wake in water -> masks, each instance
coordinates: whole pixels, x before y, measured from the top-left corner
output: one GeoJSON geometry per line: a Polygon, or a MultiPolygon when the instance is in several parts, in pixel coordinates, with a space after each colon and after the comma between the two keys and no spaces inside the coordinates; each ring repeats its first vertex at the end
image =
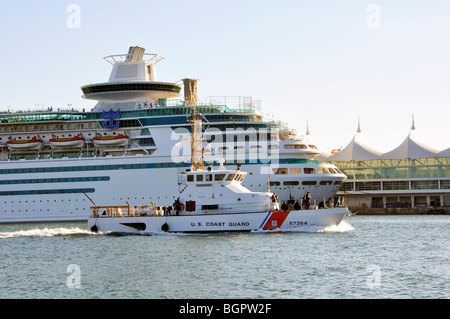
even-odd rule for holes
{"type": "Polygon", "coordinates": [[[51,237],[55,236],[64,237],[76,237],[89,235],[93,235],[93,233],[85,229],[75,228],[45,228],[41,229],[36,227],[35,229],[14,231],[8,232],[0,232],[0,239],[10,238],[29,237],[51,237]]]}
{"type": "Polygon", "coordinates": [[[325,227],[316,225],[307,225],[296,228],[284,230],[277,229],[271,230],[264,230],[252,231],[252,233],[281,233],[285,232],[294,233],[343,233],[354,230],[353,226],[346,221],[342,221],[338,226],[334,225],[325,227]]]}
{"type": "Polygon", "coordinates": [[[347,221],[343,220],[338,226],[335,225],[326,227],[322,229],[323,230],[319,232],[332,233],[342,233],[355,230],[353,226],[349,223],[347,221]]]}

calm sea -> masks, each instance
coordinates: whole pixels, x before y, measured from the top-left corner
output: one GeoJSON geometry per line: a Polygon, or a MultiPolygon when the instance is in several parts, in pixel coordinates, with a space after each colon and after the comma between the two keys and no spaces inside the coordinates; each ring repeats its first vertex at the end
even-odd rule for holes
{"type": "Polygon", "coordinates": [[[0,298],[293,298],[450,298],[450,216],[356,216],[347,218],[337,227],[322,229],[307,226],[302,232],[193,235],[135,235],[119,236],[89,233],[85,222],[67,223],[0,225],[0,298]]]}

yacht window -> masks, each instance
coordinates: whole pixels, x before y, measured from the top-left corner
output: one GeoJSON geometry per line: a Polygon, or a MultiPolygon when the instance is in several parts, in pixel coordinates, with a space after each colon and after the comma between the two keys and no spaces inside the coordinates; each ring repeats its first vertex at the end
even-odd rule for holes
{"type": "Polygon", "coordinates": [[[337,174],[337,172],[332,168],[328,168],[329,172],[332,174],[337,174]]]}
{"type": "Polygon", "coordinates": [[[193,182],[194,180],[194,176],[192,175],[187,175],[187,181],[189,182],[193,182]]]}
{"type": "Polygon", "coordinates": [[[320,185],[331,185],[334,183],[331,181],[320,181],[320,185]]]}
{"type": "Polygon", "coordinates": [[[230,181],[234,179],[235,174],[230,173],[227,177],[226,180],[226,181],[230,181]]]}
{"type": "Polygon", "coordinates": [[[280,182],[276,181],[272,181],[268,184],[271,186],[280,186],[280,182]]]}
{"type": "Polygon", "coordinates": [[[224,179],[225,175],[226,174],[215,174],[215,181],[222,181],[224,179]]]}
{"type": "Polygon", "coordinates": [[[288,168],[275,168],[274,167],[273,172],[276,174],[288,174],[288,168]]]}
{"type": "Polygon", "coordinates": [[[315,149],[319,149],[314,145],[309,145],[310,148],[315,149]]]}
{"type": "Polygon", "coordinates": [[[297,181],[287,181],[283,182],[283,185],[288,186],[295,186],[299,185],[299,182],[297,181]]]}
{"type": "Polygon", "coordinates": [[[202,181],[203,181],[203,175],[197,175],[197,179],[196,177],[197,182],[202,181]]]}
{"type": "Polygon", "coordinates": [[[212,181],[212,174],[206,174],[205,177],[205,181],[212,181]]]}
{"type": "Polygon", "coordinates": [[[290,171],[291,174],[302,174],[302,169],[300,168],[291,168],[290,171]]]}
{"type": "Polygon", "coordinates": [[[318,167],[317,169],[317,173],[320,174],[326,174],[328,173],[325,167],[318,167]]]}
{"type": "Polygon", "coordinates": [[[270,149],[278,149],[279,147],[279,146],[275,144],[272,144],[267,147],[270,149]]]}
{"type": "Polygon", "coordinates": [[[305,169],[304,167],[304,173],[307,174],[315,174],[316,172],[314,168],[310,168],[306,167],[305,169]]]}
{"type": "Polygon", "coordinates": [[[318,183],[315,181],[304,181],[303,180],[302,185],[311,185],[309,186],[314,185],[315,185],[318,183]]]}
{"type": "Polygon", "coordinates": [[[307,149],[307,146],[303,144],[288,144],[284,145],[285,149],[307,149]]]}

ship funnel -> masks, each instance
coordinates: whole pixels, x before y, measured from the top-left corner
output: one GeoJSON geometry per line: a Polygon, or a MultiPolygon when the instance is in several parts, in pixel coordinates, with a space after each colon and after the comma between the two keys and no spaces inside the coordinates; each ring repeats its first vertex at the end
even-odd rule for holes
{"type": "Polygon", "coordinates": [[[196,106],[198,102],[197,93],[197,80],[185,78],[184,80],[183,78],[184,88],[184,97],[185,105],[188,106],[196,106]]]}
{"type": "Polygon", "coordinates": [[[128,62],[138,62],[143,60],[144,52],[145,54],[145,49],[141,47],[135,46],[134,47],[130,47],[125,61],[128,62]]]}

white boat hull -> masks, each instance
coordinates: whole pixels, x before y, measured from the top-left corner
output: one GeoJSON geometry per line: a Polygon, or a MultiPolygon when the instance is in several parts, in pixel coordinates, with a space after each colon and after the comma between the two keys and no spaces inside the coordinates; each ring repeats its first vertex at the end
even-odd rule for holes
{"type": "Polygon", "coordinates": [[[328,209],[267,212],[200,215],[166,216],[122,217],[90,217],[88,220],[88,229],[95,232],[156,233],[164,232],[175,233],[197,233],[230,232],[268,231],[272,230],[287,231],[300,229],[306,226],[315,225],[324,227],[338,225],[343,219],[345,215],[349,212],[347,208],[332,208],[328,209]]]}
{"type": "Polygon", "coordinates": [[[74,140],[72,141],[51,141],[49,142],[52,147],[55,148],[80,148],[84,146],[85,142],[84,140],[74,140]]]}
{"type": "Polygon", "coordinates": [[[124,139],[119,139],[101,140],[93,140],[93,142],[96,147],[107,146],[119,146],[124,147],[128,145],[128,139],[124,139]]]}
{"type": "Polygon", "coordinates": [[[9,150],[28,150],[26,149],[33,150],[37,150],[42,148],[43,143],[41,142],[31,142],[29,143],[8,143],[7,146],[9,150]]]}

